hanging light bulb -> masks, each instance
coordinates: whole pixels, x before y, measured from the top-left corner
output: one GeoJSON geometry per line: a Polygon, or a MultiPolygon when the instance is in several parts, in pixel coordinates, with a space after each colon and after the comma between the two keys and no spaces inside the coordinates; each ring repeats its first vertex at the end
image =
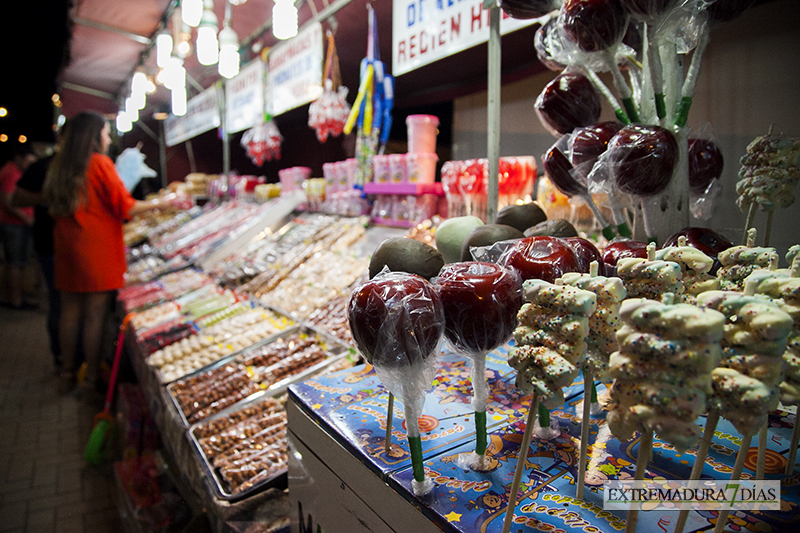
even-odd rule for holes
{"type": "Polygon", "coordinates": [[[148,75],[147,78],[145,89],[146,94],[152,94],[156,92],[157,88],[152,76],[148,75]]]}
{"type": "Polygon", "coordinates": [[[139,110],[132,98],[128,97],[125,101],[125,112],[131,122],[136,122],[139,118],[139,110]]]}
{"type": "Polygon", "coordinates": [[[173,90],[179,87],[185,87],[186,79],[186,72],[183,66],[183,60],[179,57],[173,55],[164,72],[164,84],[168,89],[173,90]]]}
{"type": "Polygon", "coordinates": [[[130,97],[132,104],[137,108],[135,109],[140,110],[144,108],[146,103],[146,96],[145,92],[132,92],[130,97]]]}
{"type": "Polygon", "coordinates": [[[185,115],[187,108],[187,97],[185,87],[179,87],[171,91],[171,105],[172,113],[176,116],[181,116],[185,115]]]}
{"type": "Polygon", "coordinates": [[[196,51],[198,62],[203,65],[214,65],[218,60],[218,56],[219,44],[217,40],[218,20],[213,11],[213,0],[206,0],[203,15],[197,30],[196,51]]]}
{"type": "Polygon", "coordinates": [[[273,35],[278,39],[284,40],[296,36],[298,32],[298,12],[294,4],[293,0],[274,0],[272,15],[272,23],[273,35]]]}
{"type": "Polygon", "coordinates": [[[181,15],[183,22],[192,27],[196,27],[199,25],[203,12],[203,0],[181,0],[181,15]]]}
{"type": "Polygon", "coordinates": [[[132,128],[132,122],[129,116],[124,110],[120,110],[116,118],[116,127],[119,132],[129,132],[132,128]]]}
{"type": "Polygon", "coordinates": [[[181,23],[181,29],[177,35],[177,43],[175,47],[178,55],[182,58],[184,58],[191,54],[192,50],[191,39],[192,36],[190,27],[184,23],[181,23]]]}
{"type": "Polygon", "coordinates": [[[240,66],[240,62],[238,37],[235,31],[226,24],[220,32],[219,37],[220,48],[219,57],[218,71],[220,75],[226,78],[232,78],[238,74],[240,66]]]}
{"type": "Polygon", "coordinates": [[[158,34],[156,38],[156,60],[158,68],[164,68],[173,52],[173,40],[171,34],[165,29],[158,34]]]}
{"type": "Polygon", "coordinates": [[[142,67],[137,67],[137,68],[133,75],[131,82],[131,89],[132,93],[145,93],[147,89],[147,77],[142,67]]]}

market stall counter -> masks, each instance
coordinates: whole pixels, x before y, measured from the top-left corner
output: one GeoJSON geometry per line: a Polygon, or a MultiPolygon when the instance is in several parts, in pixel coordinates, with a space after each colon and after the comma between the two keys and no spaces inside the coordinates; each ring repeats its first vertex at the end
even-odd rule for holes
{"type": "MultiPolygon", "coordinates": [[[[487,404],[490,469],[482,473],[458,465],[458,457],[474,449],[474,426],[468,361],[446,350],[440,358],[434,388],[426,395],[425,415],[420,419],[425,473],[435,484],[428,496],[414,496],[413,476],[402,411],[395,405],[389,453],[385,449],[388,394],[369,364],[290,386],[287,406],[289,446],[289,491],[292,531],[354,532],[359,531],[501,532],[531,396],[520,396],[503,347],[487,357],[487,377],[490,393],[487,404]]],[[[592,415],[585,498],[578,501],[576,494],[583,396],[582,378],[565,389],[566,404],[551,412],[551,428],[558,428],[548,437],[536,432],[529,449],[511,531],[619,531],[625,529],[628,511],[604,510],[603,483],[608,480],[633,478],[641,436],[622,443],[611,435],[603,412],[592,415]]],[[[783,476],[795,416],[779,410],[770,416],[766,469],[766,480],[781,480],[781,510],[734,513],[741,530],[766,531],[792,531],[800,525],[798,476],[783,476]]],[[[728,480],[742,436],[724,420],[716,430],[703,473],[705,479],[728,480]]],[[[679,453],[670,445],[656,438],[646,478],[688,479],[696,450],[679,453]]],[[[678,510],[640,512],[638,531],[671,531],[678,517],[678,510]]],[[[707,531],[717,522],[718,511],[692,511],[684,531],[707,531]]],[[[743,478],[755,477],[757,442],[749,451],[743,478]]],[[[609,400],[604,386],[598,392],[601,404],[609,400]]]]}

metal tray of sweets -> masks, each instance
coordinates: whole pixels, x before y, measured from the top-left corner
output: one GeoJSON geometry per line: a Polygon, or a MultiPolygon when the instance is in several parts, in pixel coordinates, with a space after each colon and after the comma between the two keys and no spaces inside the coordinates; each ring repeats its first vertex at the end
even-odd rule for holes
{"type": "MultiPolygon", "coordinates": [[[[289,321],[286,328],[271,334],[250,345],[222,356],[218,359],[189,372],[176,379],[171,380],[167,380],[159,368],[154,368],[148,365],[154,373],[158,381],[162,385],[167,385],[176,381],[182,380],[213,369],[226,363],[247,350],[262,346],[274,340],[279,337],[287,331],[297,327],[297,319],[280,311],[273,308],[258,305],[253,308],[258,307],[275,314],[279,317],[284,317],[289,321]]],[[[202,328],[198,333],[200,335],[204,334],[202,328]]]]}
{"type": "MultiPolygon", "coordinates": [[[[220,499],[231,502],[242,500],[258,492],[271,488],[282,490],[287,488],[288,484],[287,476],[288,470],[288,462],[279,467],[270,477],[259,481],[239,492],[234,492],[217,468],[205,453],[197,433],[198,428],[219,419],[227,417],[234,413],[268,400],[269,396],[259,394],[231,406],[203,420],[191,425],[187,432],[187,437],[199,460],[205,474],[210,480],[216,496],[220,499]]],[[[281,405],[280,410],[285,412],[285,408],[281,405]]],[[[231,427],[240,421],[236,421],[231,427]]]]}
{"type": "MultiPolygon", "coordinates": [[[[222,367],[227,364],[238,364],[245,370],[244,360],[248,353],[266,346],[282,338],[287,338],[296,334],[316,336],[324,352],[328,353],[328,357],[312,366],[290,375],[224,408],[221,412],[227,411],[249,402],[256,401],[260,398],[276,396],[284,392],[291,384],[301,381],[349,355],[354,350],[325,332],[306,325],[289,328],[243,350],[187,375],[183,376],[181,380],[187,379],[222,367]]],[[[167,386],[167,391],[172,404],[184,426],[200,423],[216,415],[217,413],[196,422],[189,422],[176,392],[177,384],[180,380],[176,380],[167,386]]]]}

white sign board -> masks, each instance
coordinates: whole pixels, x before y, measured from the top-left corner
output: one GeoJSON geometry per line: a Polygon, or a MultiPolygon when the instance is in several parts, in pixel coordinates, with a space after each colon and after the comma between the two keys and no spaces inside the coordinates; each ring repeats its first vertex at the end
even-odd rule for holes
{"type": "Polygon", "coordinates": [[[239,74],[225,84],[226,112],[226,128],[228,133],[235,133],[246,129],[263,122],[265,109],[264,94],[264,65],[262,61],[257,59],[252,62],[242,69],[239,74]]]}
{"type": "MultiPolygon", "coordinates": [[[[393,75],[398,76],[489,40],[489,11],[483,8],[483,0],[393,0],[393,24],[392,43],[393,75]]],[[[536,20],[521,20],[510,18],[504,12],[500,27],[502,35],[536,23],[536,20]]]]}
{"type": "Polygon", "coordinates": [[[182,116],[171,115],[165,122],[165,141],[167,146],[173,146],[214,128],[218,128],[221,123],[219,109],[218,87],[212,86],[188,101],[186,114],[182,116]]]}
{"type": "Polygon", "coordinates": [[[277,115],[315,100],[322,94],[323,40],[322,27],[320,23],[314,23],[290,40],[272,50],[268,58],[268,109],[272,115],[277,115]]]}

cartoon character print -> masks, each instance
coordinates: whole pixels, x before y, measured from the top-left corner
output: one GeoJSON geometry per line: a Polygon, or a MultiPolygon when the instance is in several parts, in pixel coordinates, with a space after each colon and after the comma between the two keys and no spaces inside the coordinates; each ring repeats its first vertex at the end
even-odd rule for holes
{"type": "MultiPolygon", "coordinates": [[[[741,511],[735,511],[728,514],[725,530],[727,531],[760,533],[772,531],[780,531],[753,516],[741,511]]],[[[715,526],[719,517],[719,511],[705,510],[697,511],[700,516],[707,519],[711,525],[715,526]]]]}
{"type": "Polygon", "coordinates": [[[368,378],[374,378],[376,375],[373,367],[371,364],[367,364],[359,370],[346,375],[343,379],[344,382],[350,384],[360,383],[362,381],[368,378]]]}
{"type": "Polygon", "coordinates": [[[474,511],[481,510],[480,514],[474,519],[474,531],[480,531],[480,526],[492,517],[504,511],[508,503],[509,495],[508,491],[501,493],[491,490],[491,491],[481,494],[473,500],[470,500],[465,506],[467,510],[474,511]]]}
{"type": "Polygon", "coordinates": [[[470,404],[472,393],[472,386],[470,378],[470,368],[465,360],[454,362],[439,369],[437,378],[432,392],[435,396],[440,397],[439,404],[444,405],[455,402],[455,403],[470,404]]]}
{"type": "Polygon", "coordinates": [[[357,443],[369,456],[382,459],[386,464],[395,464],[410,456],[410,453],[401,446],[393,444],[390,449],[387,457],[385,450],[385,435],[373,435],[371,430],[364,428],[355,431],[357,443]]]}
{"type": "Polygon", "coordinates": [[[373,397],[383,392],[382,390],[374,389],[364,389],[352,394],[343,394],[337,397],[336,398],[336,406],[334,409],[342,406],[361,401],[367,398],[373,397]]]}
{"type": "MultiPolygon", "coordinates": [[[[501,462],[506,462],[507,458],[502,452],[505,442],[500,436],[492,434],[489,437],[485,454],[487,457],[489,463],[483,472],[490,472],[496,470],[501,464],[501,462]]],[[[452,454],[454,455],[443,456],[440,460],[444,463],[451,463],[456,461],[460,454],[452,454]]]]}

